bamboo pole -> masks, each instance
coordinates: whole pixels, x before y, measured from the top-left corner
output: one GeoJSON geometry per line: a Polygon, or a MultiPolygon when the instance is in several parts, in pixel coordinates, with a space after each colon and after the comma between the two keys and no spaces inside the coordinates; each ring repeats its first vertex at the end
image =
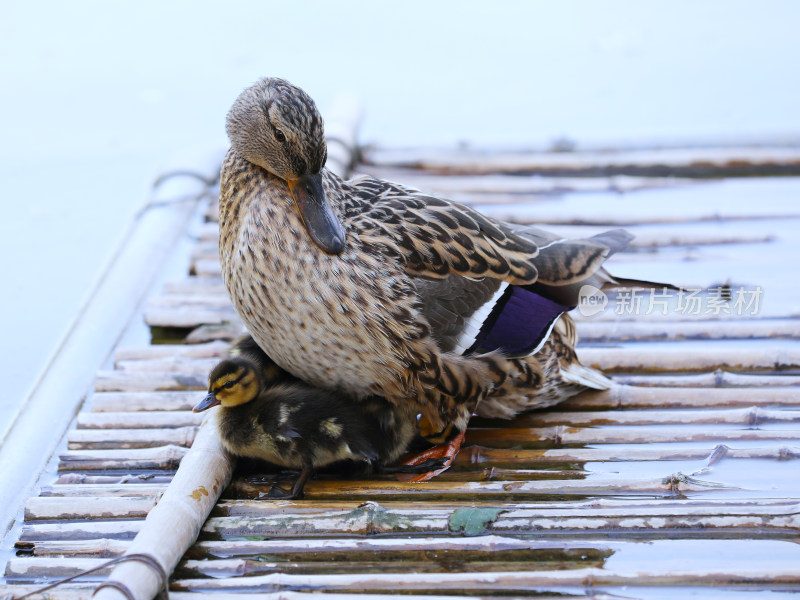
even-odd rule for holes
{"type": "MultiPolygon", "coordinates": [[[[141,529],[125,554],[144,553],[152,555],[167,573],[171,573],[180,559],[196,538],[202,525],[222,491],[229,482],[233,467],[233,459],[222,446],[217,435],[213,419],[209,419],[201,426],[191,450],[184,457],[171,483],[155,507],[149,512],[141,529]]],[[[116,566],[109,577],[109,581],[117,581],[127,586],[137,599],[149,599],[155,596],[163,582],[159,582],[157,575],[144,564],[128,562],[116,566]]],[[[124,597],[116,589],[104,587],[94,595],[99,600],[116,600],[124,597]]]]}

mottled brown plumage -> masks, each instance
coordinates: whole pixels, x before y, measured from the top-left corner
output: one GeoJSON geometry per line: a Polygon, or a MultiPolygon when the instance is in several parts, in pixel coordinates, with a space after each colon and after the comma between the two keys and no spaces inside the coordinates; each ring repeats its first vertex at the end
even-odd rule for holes
{"type": "Polygon", "coordinates": [[[600,374],[580,366],[574,353],[575,333],[570,318],[562,312],[576,306],[580,285],[591,284],[599,288],[616,283],[601,266],[609,255],[629,242],[629,235],[618,230],[587,240],[562,240],[542,230],[500,223],[467,207],[389,182],[363,176],[346,182],[324,168],[325,142],[321,118],[308,95],[280,79],[264,79],[244,91],[228,114],[227,129],[232,145],[223,164],[220,193],[220,248],[224,281],[238,312],[255,339],[281,367],[313,385],[363,398],[376,393],[412,412],[421,411],[433,429],[462,428],[474,409],[481,415],[510,417],[522,410],[551,405],[587,387],[607,387],[608,381],[600,374]],[[512,347],[497,341],[508,326],[509,313],[501,311],[532,300],[552,312],[530,338],[512,347]],[[488,313],[483,321],[476,321],[484,308],[488,313]],[[482,328],[477,338],[469,331],[482,328]]]}

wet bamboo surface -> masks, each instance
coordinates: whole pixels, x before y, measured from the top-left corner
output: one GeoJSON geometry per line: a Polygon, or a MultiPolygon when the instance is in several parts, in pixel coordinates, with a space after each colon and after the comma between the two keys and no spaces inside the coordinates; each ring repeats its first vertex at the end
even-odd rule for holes
{"type": "MultiPolygon", "coordinates": [[[[258,597],[300,599],[324,590],[332,600],[357,595],[362,600],[403,593],[407,598],[520,597],[673,598],[688,594],[719,598],[779,597],[800,592],[800,303],[792,293],[792,266],[800,257],[795,232],[800,222],[800,181],[791,177],[699,181],[693,175],[736,175],[736,164],[770,175],[797,167],[797,152],[784,149],[751,151],[729,148],[719,152],[628,153],[617,158],[494,156],[482,162],[472,153],[366,151],[362,171],[449,196],[518,222],[540,222],[566,236],[585,237],[622,223],[638,237],[630,251],[612,258],[610,270],[624,276],[663,280],[700,290],[694,311],[678,298],[610,296],[602,312],[577,315],[582,361],[605,370],[617,384],[607,392],[588,392],[549,410],[523,414],[511,422],[474,418],[455,466],[431,482],[413,485],[390,478],[326,471],[308,483],[304,501],[264,500],[276,474],[270,467],[243,461],[170,579],[170,595],[180,600],[211,596],[217,600],[258,597]],[[756,310],[736,300],[761,288],[756,310]]],[[[70,431],[54,472],[27,505],[14,557],[7,563],[0,597],[93,568],[128,551],[192,445],[203,417],[190,411],[205,390],[207,373],[242,329],[220,282],[214,205],[210,205],[183,279],[169,282],[149,298],[144,314],[156,343],[144,347],[118,347],[112,365],[98,373],[95,390],[70,431]]],[[[88,598],[108,569],[48,592],[51,598],[88,598]]]]}

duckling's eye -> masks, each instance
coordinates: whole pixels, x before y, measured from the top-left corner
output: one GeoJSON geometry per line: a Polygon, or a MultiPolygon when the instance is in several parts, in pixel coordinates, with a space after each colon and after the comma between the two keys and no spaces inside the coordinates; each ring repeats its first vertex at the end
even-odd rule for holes
{"type": "Polygon", "coordinates": [[[231,389],[235,386],[236,382],[234,381],[227,381],[223,386],[224,389],[231,389]]]}
{"type": "Polygon", "coordinates": [[[278,128],[274,129],[274,135],[277,141],[281,143],[285,143],[286,141],[286,137],[284,133],[278,128]]]}

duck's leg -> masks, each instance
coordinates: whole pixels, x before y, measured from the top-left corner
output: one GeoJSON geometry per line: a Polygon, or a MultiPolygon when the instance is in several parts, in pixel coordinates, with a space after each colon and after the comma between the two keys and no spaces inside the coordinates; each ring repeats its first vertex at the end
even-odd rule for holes
{"type": "Polygon", "coordinates": [[[267,498],[274,499],[294,500],[303,498],[303,489],[307,481],[313,474],[313,467],[310,465],[306,465],[302,469],[291,490],[288,491],[278,486],[277,484],[272,487],[267,495],[267,498]]]}
{"type": "Polygon", "coordinates": [[[421,474],[407,480],[413,482],[417,482],[428,481],[443,472],[451,466],[464,441],[466,429],[463,429],[444,443],[439,444],[429,449],[414,455],[402,461],[400,465],[421,465],[426,464],[430,461],[442,462],[443,466],[421,474]]]}

